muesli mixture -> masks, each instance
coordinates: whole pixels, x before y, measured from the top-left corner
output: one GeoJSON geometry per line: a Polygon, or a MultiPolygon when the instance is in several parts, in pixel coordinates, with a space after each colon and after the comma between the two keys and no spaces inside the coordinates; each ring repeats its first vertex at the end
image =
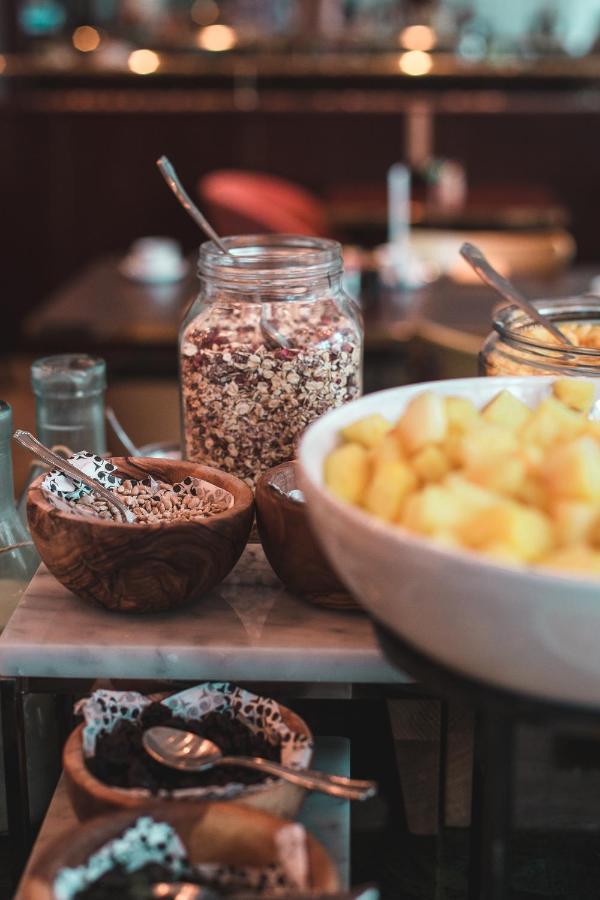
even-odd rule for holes
{"type": "Polygon", "coordinates": [[[201,461],[236,475],[252,487],[263,471],[294,458],[297,440],[309,423],[327,411],[357,397],[361,391],[361,347],[359,334],[333,304],[307,303],[274,303],[269,305],[269,332],[284,334],[287,347],[272,339],[261,324],[261,304],[216,307],[210,317],[202,316],[191,322],[183,336],[181,362],[181,376],[186,459],[201,461]]]}

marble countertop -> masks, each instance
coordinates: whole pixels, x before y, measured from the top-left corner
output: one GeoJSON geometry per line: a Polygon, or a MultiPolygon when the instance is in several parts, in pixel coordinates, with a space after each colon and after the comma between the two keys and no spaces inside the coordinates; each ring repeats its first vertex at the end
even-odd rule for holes
{"type": "Polygon", "coordinates": [[[0,637],[0,676],[51,678],[176,679],[351,683],[402,683],[411,679],[393,667],[381,655],[370,621],[363,614],[320,609],[287,593],[272,571],[259,545],[249,545],[237,566],[225,581],[193,606],[169,614],[124,615],[89,606],[62,587],[43,566],[37,572],[0,637]]]}

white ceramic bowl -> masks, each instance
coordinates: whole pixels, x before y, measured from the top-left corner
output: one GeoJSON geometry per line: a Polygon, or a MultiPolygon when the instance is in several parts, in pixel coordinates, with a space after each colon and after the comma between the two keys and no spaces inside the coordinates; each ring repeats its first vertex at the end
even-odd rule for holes
{"type": "Polygon", "coordinates": [[[533,407],[549,392],[553,377],[504,377],[447,380],[392,389],[365,396],[333,411],[316,421],[305,433],[299,449],[300,483],[305,493],[312,524],[333,567],[368,612],[414,648],[460,673],[510,690],[552,700],[600,706],[600,580],[558,575],[529,568],[504,566],[473,552],[444,549],[424,538],[378,520],[362,510],[337,499],[323,484],[323,462],[338,441],[339,428],[376,411],[395,421],[413,396],[427,389],[443,395],[468,396],[480,407],[506,387],[533,407]]]}

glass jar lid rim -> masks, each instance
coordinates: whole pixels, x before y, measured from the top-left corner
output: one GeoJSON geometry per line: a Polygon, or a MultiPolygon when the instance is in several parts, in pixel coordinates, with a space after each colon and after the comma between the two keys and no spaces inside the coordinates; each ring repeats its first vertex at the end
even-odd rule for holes
{"type": "MultiPolygon", "coordinates": [[[[495,308],[492,319],[494,328],[500,335],[522,345],[562,353],[567,352],[584,357],[595,358],[600,357],[600,349],[577,346],[567,347],[556,342],[546,341],[529,337],[523,332],[526,327],[544,328],[530,318],[524,310],[512,303],[495,308]]],[[[600,327],[600,300],[578,296],[535,300],[534,304],[539,311],[557,325],[597,318],[600,327]]]]}
{"type": "Polygon", "coordinates": [[[200,275],[220,278],[245,280],[249,278],[263,277],[271,279],[298,279],[320,277],[334,274],[342,270],[341,244],[333,239],[287,234],[254,234],[224,237],[222,242],[231,253],[223,253],[213,241],[204,242],[200,247],[198,265],[200,275]]]}

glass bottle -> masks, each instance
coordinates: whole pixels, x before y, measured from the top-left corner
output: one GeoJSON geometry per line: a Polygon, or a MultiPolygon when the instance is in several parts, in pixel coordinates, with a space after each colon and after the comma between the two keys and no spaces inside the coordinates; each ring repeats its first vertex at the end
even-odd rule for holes
{"type": "Polygon", "coordinates": [[[4,628],[20,597],[34,573],[39,561],[36,550],[26,529],[18,514],[15,504],[13,485],[11,442],[13,427],[11,407],[5,401],[0,401],[0,630],[4,628]]]}
{"type": "Polygon", "coordinates": [[[361,317],[356,303],[345,293],[342,284],[343,267],[340,246],[336,241],[288,235],[263,235],[225,238],[230,254],[224,254],[210,241],[200,247],[199,266],[200,292],[183,321],[179,342],[180,382],[182,409],[182,449],[185,459],[204,462],[238,476],[252,487],[260,473],[294,457],[297,441],[308,424],[327,411],[361,394],[363,337],[361,317]]]}
{"type": "Polygon", "coordinates": [[[481,375],[546,375],[600,377],[600,303],[584,296],[556,300],[539,301],[535,304],[539,310],[567,334],[578,346],[564,348],[543,327],[532,322],[528,315],[518,307],[510,305],[502,306],[496,311],[493,322],[494,330],[486,339],[479,355],[479,369],[481,375]]]}
{"type": "MultiPolygon", "coordinates": [[[[38,439],[44,444],[65,456],[80,450],[91,450],[100,455],[106,452],[105,415],[106,364],[104,360],[83,354],[64,354],[39,359],[32,364],[31,381],[36,400],[36,431],[38,439]]],[[[19,510],[22,520],[26,523],[26,501],[27,489],[32,480],[44,471],[43,466],[33,463],[27,486],[19,500],[19,510]]]]}

